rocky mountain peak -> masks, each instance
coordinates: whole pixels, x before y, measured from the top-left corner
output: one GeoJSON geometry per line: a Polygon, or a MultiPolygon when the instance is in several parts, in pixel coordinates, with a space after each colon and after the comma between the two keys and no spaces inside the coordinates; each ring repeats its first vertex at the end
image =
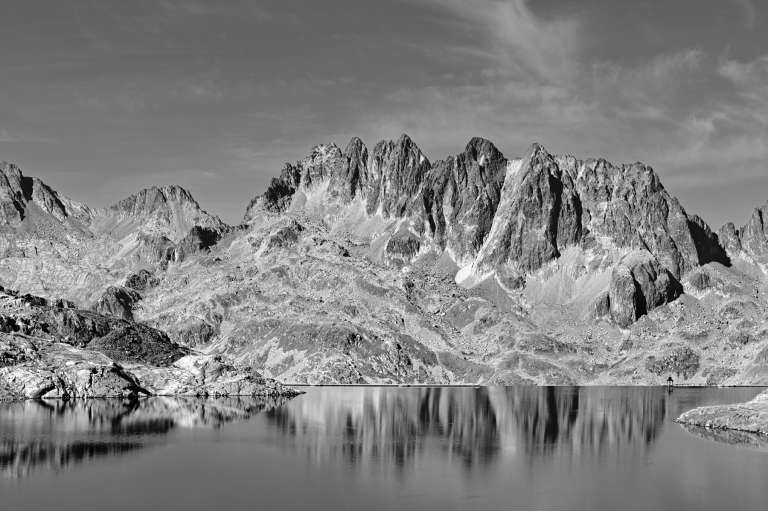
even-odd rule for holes
{"type": "Polygon", "coordinates": [[[384,217],[399,217],[404,214],[408,200],[416,194],[425,175],[431,166],[429,161],[420,149],[407,134],[402,134],[397,141],[381,141],[375,146],[369,162],[369,172],[365,190],[367,201],[367,211],[371,213],[378,212],[384,217]]]}
{"type": "Polygon", "coordinates": [[[187,235],[195,225],[219,232],[224,232],[228,228],[218,217],[210,214],[201,208],[199,204],[189,191],[179,185],[167,185],[160,187],[155,186],[143,189],[99,212],[92,225],[95,232],[108,233],[119,238],[133,232],[164,236],[176,243],[187,235]]]}
{"type": "Polygon", "coordinates": [[[25,176],[17,165],[3,161],[0,165],[0,225],[18,225],[31,215],[35,218],[30,220],[31,224],[38,226],[54,219],[59,222],[67,222],[70,218],[82,221],[87,221],[90,211],[87,207],[60,195],[43,182],[37,178],[25,176]]]}
{"type": "Polygon", "coordinates": [[[700,264],[711,261],[728,262],[724,250],[703,219],[689,215],[665,189],[652,167],[639,163],[615,165],[602,158],[581,160],[571,156],[554,156],[541,144],[533,142],[521,160],[508,161],[491,141],[477,136],[469,140],[462,153],[431,163],[407,133],[394,140],[382,140],[369,152],[362,140],[353,137],[343,151],[331,144],[316,147],[306,159],[286,165],[280,177],[273,180],[265,194],[252,201],[246,221],[255,207],[279,212],[287,208],[298,192],[309,193],[319,183],[327,183],[327,195],[343,206],[358,197],[363,200],[368,215],[411,219],[411,229],[394,232],[389,248],[406,247],[394,260],[406,263],[427,242],[448,250],[462,261],[474,259],[474,265],[485,272],[501,265],[513,266],[518,274],[532,272],[559,256],[567,246],[592,246],[598,241],[618,248],[648,250],[676,279],[700,264]]]}
{"type": "Polygon", "coordinates": [[[160,187],[154,186],[143,189],[121,200],[109,207],[110,210],[134,215],[142,215],[151,214],[158,211],[166,210],[171,207],[171,204],[188,204],[199,208],[199,204],[185,188],[177,185],[168,185],[160,187]]]}
{"type": "Polygon", "coordinates": [[[720,229],[718,235],[725,247],[732,256],[743,254],[755,262],[763,264],[768,263],[768,202],[755,208],[748,222],[738,230],[733,223],[729,222],[720,229]]]}
{"type": "Polygon", "coordinates": [[[7,179],[15,178],[16,179],[21,179],[22,175],[21,171],[18,166],[10,162],[4,161],[0,161],[0,174],[4,176],[7,179]]]}
{"type": "Polygon", "coordinates": [[[463,154],[475,161],[482,167],[492,160],[497,160],[504,157],[492,142],[486,139],[478,137],[473,137],[467,144],[463,154]]]}

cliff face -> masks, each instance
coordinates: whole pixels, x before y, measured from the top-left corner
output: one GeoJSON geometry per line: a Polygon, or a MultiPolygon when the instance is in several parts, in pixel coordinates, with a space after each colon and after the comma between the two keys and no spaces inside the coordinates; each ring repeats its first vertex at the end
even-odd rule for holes
{"type": "Polygon", "coordinates": [[[336,145],[316,147],[310,156],[294,164],[287,164],[280,177],[275,179],[265,194],[253,200],[246,213],[245,222],[251,221],[261,207],[273,212],[286,210],[297,190],[309,189],[327,181],[329,198],[349,203],[357,196],[365,200],[367,214],[412,221],[417,235],[426,237],[440,249],[449,248],[457,254],[476,257],[476,266],[486,269],[512,263],[524,272],[535,270],[559,256],[566,246],[609,242],[617,246],[650,251],[677,279],[698,265],[714,260],[728,263],[717,237],[700,218],[688,215],[676,199],[669,195],[652,169],[642,164],[614,165],[602,159],[579,160],[574,157],[555,157],[535,143],[521,160],[507,160],[490,141],[473,138],[462,153],[431,164],[409,137],[405,134],[395,142],[378,142],[370,157],[362,140],[352,139],[343,153],[336,145]]]}
{"type": "Polygon", "coordinates": [[[24,176],[21,171],[16,165],[5,162],[0,162],[0,226],[19,227],[26,223],[26,229],[33,229],[42,218],[47,216],[63,224],[87,223],[93,212],[86,206],[61,196],[37,178],[24,176]]]}
{"type": "Polygon", "coordinates": [[[768,202],[754,210],[747,224],[737,229],[733,223],[728,223],[720,229],[719,236],[722,240],[729,253],[736,257],[742,256],[747,258],[752,262],[764,265],[768,263],[768,202]]]}
{"type": "MultiPolygon", "coordinates": [[[[654,170],[640,163],[615,165],[602,159],[580,160],[570,156],[555,157],[539,144],[533,144],[521,160],[509,160],[489,141],[479,138],[471,139],[462,153],[431,164],[407,134],[395,141],[379,142],[370,154],[361,139],[352,139],[344,152],[334,145],[317,146],[307,158],[287,166],[263,196],[254,199],[246,212],[245,221],[250,223],[262,212],[304,211],[308,194],[323,195],[319,202],[336,209],[326,222],[350,229],[348,217],[338,212],[362,202],[367,216],[356,221],[365,224],[370,243],[381,245],[383,253],[373,258],[388,265],[408,266],[428,251],[446,252],[474,283],[493,273],[504,288],[522,287],[527,278],[552,261],[556,261],[569,246],[585,251],[611,253],[616,266],[624,253],[643,251],[653,260],[648,263],[670,277],[658,282],[660,299],[622,303],[617,294],[613,305],[631,308],[626,317],[638,318],[652,308],[680,296],[679,280],[696,267],[713,261],[730,264],[724,248],[701,217],[689,216],[677,200],[665,190],[654,170]],[[371,216],[382,220],[375,229],[367,225],[371,216]]],[[[315,198],[309,215],[316,212],[319,199],[315,198]]]]}

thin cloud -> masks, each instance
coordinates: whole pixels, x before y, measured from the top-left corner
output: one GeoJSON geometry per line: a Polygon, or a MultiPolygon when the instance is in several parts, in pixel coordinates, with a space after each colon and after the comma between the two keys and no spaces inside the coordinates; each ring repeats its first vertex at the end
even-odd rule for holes
{"type": "Polygon", "coordinates": [[[526,0],[501,1],[497,0],[421,0],[442,7],[461,19],[470,21],[479,27],[478,34],[488,39],[490,53],[495,59],[497,63],[506,67],[506,71],[511,74],[533,72],[538,78],[546,81],[565,79],[574,73],[581,44],[580,39],[581,24],[578,20],[565,18],[545,20],[537,16],[531,9],[526,0]]]}

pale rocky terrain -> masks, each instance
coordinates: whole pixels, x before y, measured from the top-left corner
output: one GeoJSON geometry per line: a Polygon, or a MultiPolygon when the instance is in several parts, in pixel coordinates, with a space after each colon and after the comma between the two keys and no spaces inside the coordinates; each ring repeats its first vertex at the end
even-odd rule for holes
{"type": "MultiPolygon", "coordinates": [[[[754,433],[768,436],[768,391],[760,394],[750,401],[738,404],[701,407],[685,412],[676,420],[685,425],[695,426],[713,431],[712,435],[717,435],[718,431],[726,430],[747,433],[754,433]]],[[[768,447],[768,440],[763,439],[758,446],[763,447],[768,447]]],[[[734,439],[731,443],[737,443],[734,439]]]]}
{"type": "Polygon", "coordinates": [[[0,285],[56,301],[165,334],[169,342],[190,353],[161,370],[130,369],[143,385],[174,393],[199,388],[178,375],[195,374],[200,364],[185,361],[214,359],[229,367],[246,367],[284,383],[653,384],[664,383],[669,375],[682,384],[733,385],[768,384],[768,204],[758,209],[744,227],[725,226],[716,232],[666,191],[653,169],[640,163],[616,165],[604,160],[557,156],[535,143],[519,158],[507,158],[489,141],[474,137],[461,153],[433,163],[406,134],[395,141],[381,141],[370,151],[360,139],[352,139],[344,149],[332,144],[316,146],[306,158],[288,165],[248,206],[241,226],[229,226],[202,210],[192,196],[180,187],[150,188],[101,211],[71,201],[7,163],[2,168],[0,187],[0,285]]]}

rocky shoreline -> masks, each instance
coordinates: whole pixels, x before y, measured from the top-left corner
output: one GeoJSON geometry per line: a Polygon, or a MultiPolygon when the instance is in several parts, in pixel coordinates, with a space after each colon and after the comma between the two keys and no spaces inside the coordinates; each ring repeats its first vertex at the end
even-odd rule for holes
{"type": "Polygon", "coordinates": [[[701,407],[689,410],[675,420],[684,425],[699,427],[709,430],[724,430],[758,434],[768,436],[768,391],[764,391],[752,400],[744,403],[701,407]]]}
{"type": "Polygon", "coordinates": [[[24,295],[0,288],[0,401],[32,399],[117,398],[135,398],[141,396],[177,396],[218,397],[239,396],[266,397],[295,396],[301,392],[263,376],[250,366],[235,363],[220,355],[201,354],[172,342],[164,333],[147,325],[74,308],[63,302],[50,303],[41,297],[24,295]]]}

